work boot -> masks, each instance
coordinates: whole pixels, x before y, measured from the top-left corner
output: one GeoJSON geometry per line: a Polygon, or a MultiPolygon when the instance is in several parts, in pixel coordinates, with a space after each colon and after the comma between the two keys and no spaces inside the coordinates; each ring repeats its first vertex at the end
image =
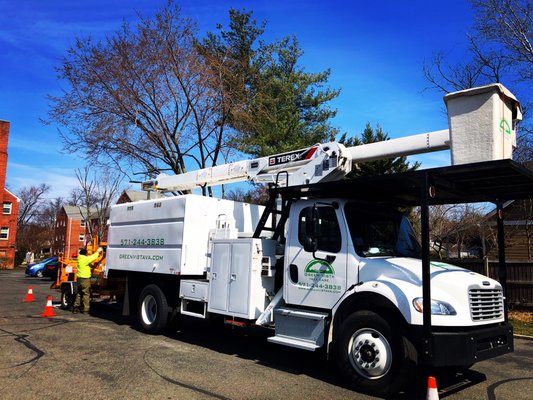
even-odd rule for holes
{"type": "Polygon", "coordinates": [[[79,307],[73,307],[72,309],[72,313],[76,314],[79,313],[80,313],[80,311],[79,307]]]}

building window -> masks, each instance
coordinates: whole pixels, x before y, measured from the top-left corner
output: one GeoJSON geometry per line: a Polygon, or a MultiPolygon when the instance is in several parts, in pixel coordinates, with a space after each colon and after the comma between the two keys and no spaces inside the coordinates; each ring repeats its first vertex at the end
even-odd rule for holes
{"type": "Polygon", "coordinates": [[[7,227],[2,227],[0,230],[0,240],[8,240],[9,238],[9,228],[7,227]]]}
{"type": "Polygon", "coordinates": [[[85,220],[81,220],[80,222],[80,226],[83,227],[87,226],[86,225],[86,221],[85,220]]]}
{"type": "Polygon", "coordinates": [[[6,215],[10,215],[12,212],[12,203],[10,202],[4,202],[3,205],[3,214],[6,215]]]}
{"type": "Polygon", "coordinates": [[[85,240],[85,236],[84,234],[80,234],[79,236],[79,240],[80,242],[84,242],[85,240]]]}

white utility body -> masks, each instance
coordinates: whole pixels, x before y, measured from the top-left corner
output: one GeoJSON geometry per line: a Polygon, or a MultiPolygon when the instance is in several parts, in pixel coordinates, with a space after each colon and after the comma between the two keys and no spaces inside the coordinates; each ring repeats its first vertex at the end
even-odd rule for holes
{"type": "MultiPolygon", "coordinates": [[[[510,158],[515,140],[515,124],[520,118],[520,105],[502,85],[491,85],[447,95],[444,99],[449,110],[450,129],[350,148],[334,142],[263,158],[241,161],[175,176],[161,175],[142,184],[144,189],[168,192],[180,192],[202,187],[246,180],[273,184],[270,203],[264,207],[188,194],[115,206],[111,210],[108,240],[106,273],[109,280],[126,279],[125,310],[137,305],[141,324],[146,331],[156,333],[164,329],[172,316],[178,314],[201,318],[220,316],[234,325],[259,325],[272,330],[271,342],[313,351],[322,348],[334,356],[342,372],[359,390],[376,395],[387,395],[399,390],[406,381],[412,365],[462,367],[512,350],[512,333],[506,321],[502,286],[492,279],[451,265],[429,261],[429,251],[420,246],[409,222],[388,200],[393,198],[409,207],[420,192],[426,209],[431,190],[410,190],[411,181],[399,174],[380,184],[380,178],[339,182],[357,162],[450,148],[454,165],[466,172],[471,164],[479,168],[485,161],[510,158]]],[[[450,174],[457,180],[454,169],[430,173],[429,180],[435,178],[437,187],[450,174]]]]}

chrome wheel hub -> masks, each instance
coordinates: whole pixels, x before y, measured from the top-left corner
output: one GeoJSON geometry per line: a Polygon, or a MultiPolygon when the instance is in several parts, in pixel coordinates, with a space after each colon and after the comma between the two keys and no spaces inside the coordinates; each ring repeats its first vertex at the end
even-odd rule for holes
{"type": "Polygon", "coordinates": [[[355,332],[350,339],[348,346],[348,355],[350,363],[356,372],[363,377],[369,379],[377,379],[383,376],[389,371],[392,361],[392,353],[391,348],[387,340],[382,334],[375,330],[370,328],[364,328],[355,332]]]}
{"type": "Polygon", "coordinates": [[[156,319],[157,315],[157,304],[155,298],[151,295],[147,295],[144,299],[142,304],[141,311],[141,315],[142,319],[145,324],[150,325],[154,323],[156,319]]]}

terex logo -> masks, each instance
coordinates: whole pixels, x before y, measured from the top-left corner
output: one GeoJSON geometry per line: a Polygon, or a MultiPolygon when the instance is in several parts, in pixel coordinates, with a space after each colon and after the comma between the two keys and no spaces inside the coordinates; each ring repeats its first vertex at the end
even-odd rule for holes
{"type": "Polygon", "coordinates": [[[271,157],[269,161],[269,165],[274,165],[281,164],[298,160],[302,158],[302,154],[300,153],[294,153],[290,154],[287,154],[279,156],[271,157]]]}
{"type": "Polygon", "coordinates": [[[308,159],[316,152],[316,147],[311,147],[313,148],[301,150],[293,152],[270,157],[269,160],[269,166],[273,166],[275,165],[288,163],[304,159],[308,159]]]}

